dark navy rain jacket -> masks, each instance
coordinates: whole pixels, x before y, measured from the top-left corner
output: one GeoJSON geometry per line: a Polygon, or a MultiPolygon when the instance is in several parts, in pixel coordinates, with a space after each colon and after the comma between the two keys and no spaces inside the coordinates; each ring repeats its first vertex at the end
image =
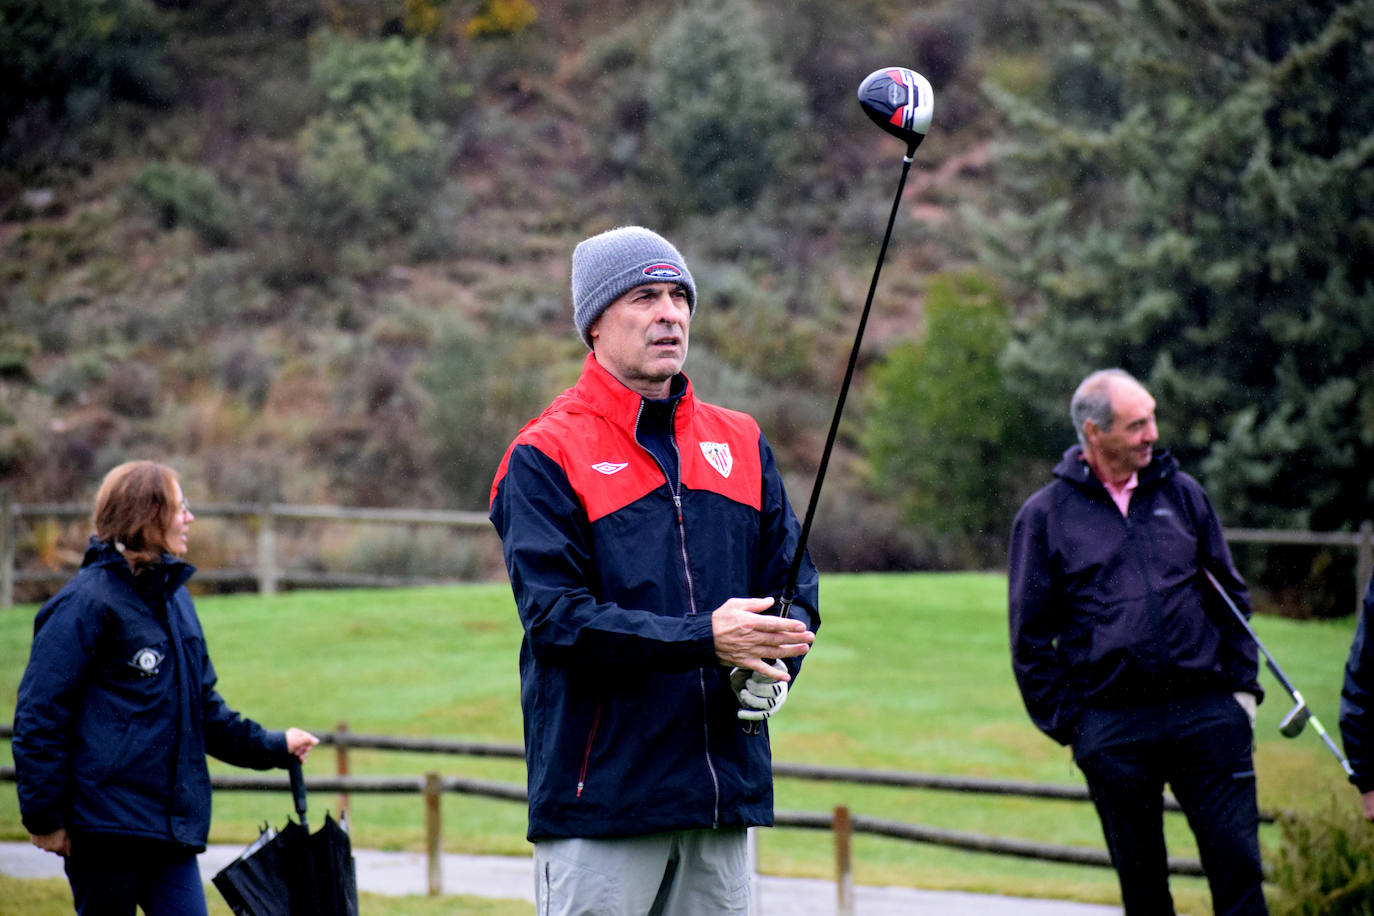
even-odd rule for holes
{"type": "Polygon", "coordinates": [[[1350,780],[1362,793],[1374,790],[1374,643],[1369,636],[1370,618],[1374,611],[1374,579],[1368,586],[1345,668],[1340,706],[1340,730],[1345,751],[1354,772],[1350,780]]]}
{"type": "Polygon", "coordinates": [[[1143,705],[1206,691],[1248,691],[1260,698],[1256,646],[1203,577],[1202,568],[1210,569],[1242,609],[1248,609],[1248,592],[1233,566],[1220,523],[1203,488],[1164,450],[1137,474],[1138,484],[1124,516],[1075,446],[1066,451],[1050,483],[1027,500],[1014,520],[1009,553],[1009,607],[1013,669],[1031,718],[1041,730],[1064,745],[1071,743],[1083,708],[1143,705]]]}
{"type": "Polygon", "coordinates": [[[195,568],[172,557],[134,577],[124,557],[110,545],[92,538],[80,572],[37,613],[29,663],[19,687],[13,741],[21,815],[28,832],[42,836],[63,827],[75,835],[124,835],[204,848],[212,809],[206,753],[233,764],[258,769],[284,766],[290,759],[283,731],[268,731],[229,708],[215,689],[216,678],[189,592],[184,587],[195,568]]]}

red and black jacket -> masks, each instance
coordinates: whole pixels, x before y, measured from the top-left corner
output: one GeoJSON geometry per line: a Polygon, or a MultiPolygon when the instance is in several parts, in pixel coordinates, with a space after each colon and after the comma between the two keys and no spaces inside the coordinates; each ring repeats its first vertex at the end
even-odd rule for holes
{"type": "MultiPolygon", "coordinates": [[[[672,481],[636,436],[643,400],[588,356],[580,380],[523,429],[509,448],[493,483],[490,517],[499,535],[525,634],[520,659],[530,810],[528,838],[626,836],[681,829],[772,824],[771,758],[767,737],[744,734],[725,670],[715,658],[710,613],[731,597],[779,596],[801,528],[788,504],[771,450],[752,417],[697,401],[688,382],[671,420],[681,479],[672,481]]],[[[806,558],[791,614],[819,628],[817,570],[806,558]]],[[[787,661],[795,676],[801,660],[787,661]]]]}

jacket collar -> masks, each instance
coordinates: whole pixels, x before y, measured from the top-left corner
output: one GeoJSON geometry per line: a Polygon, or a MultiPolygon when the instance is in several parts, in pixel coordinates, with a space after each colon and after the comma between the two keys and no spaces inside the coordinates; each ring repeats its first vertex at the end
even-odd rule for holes
{"type": "MultiPolygon", "coordinates": [[[[572,403],[558,404],[566,399],[581,401],[598,414],[604,416],[633,435],[635,431],[644,398],[626,386],[599,364],[594,355],[589,353],[585,359],[582,374],[575,386],[555,401],[554,405],[565,409],[573,408],[572,403]]],[[[681,373],[681,395],[675,415],[676,424],[682,424],[690,419],[695,403],[691,381],[681,373]]],[[[674,389],[679,387],[675,380],[674,389]]]]}
{"type": "MultiPolygon", "coordinates": [[[[82,563],[82,568],[93,567],[107,568],[131,582],[135,579],[124,556],[111,544],[91,536],[82,563]]],[[[165,577],[169,593],[185,584],[196,571],[195,567],[173,555],[164,553],[161,561],[156,567],[165,577]]]]}
{"type": "MultiPolygon", "coordinates": [[[[1106,489],[1083,457],[1081,444],[1075,444],[1064,452],[1059,463],[1054,469],[1054,475],[1081,489],[1101,491],[1105,496],[1106,489]]],[[[1167,449],[1155,451],[1149,464],[1137,472],[1137,490],[1145,490],[1172,476],[1178,468],[1177,461],[1167,449]]]]}

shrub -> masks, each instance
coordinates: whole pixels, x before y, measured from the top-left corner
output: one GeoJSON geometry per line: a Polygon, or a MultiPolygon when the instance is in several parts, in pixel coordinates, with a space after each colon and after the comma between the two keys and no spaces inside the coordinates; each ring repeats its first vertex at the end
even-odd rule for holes
{"type": "Polygon", "coordinates": [[[28,380],[32,378],[31,363],[39,354],[39,344],[31,335],[16,331],[0,331],[0,378],[10,378],[18,380],[28,380]]]}
{"type": "Polygon", "coordinates": [[[210,246],[223,246],[233,241],[234,214],[231,202],[214,173],[204,168],[178,163],[155,163],[145,168],[135,181],[135,188],[154,207],[162,227],[170,229],[182,223],[190,227],[210,246]]]}
{"type": "Polygon", "coordinates": [[[326,114],[311,120],[299,137],[301,178],[304,186],[298,217],[306,223],[311,237],[328,246],[349,238],[373,239],[393,228],[411,229],[425,209],[428,197],[440,186],[447,157],[439,125],[424,124],[402,110],[379,107],[358,107],[344,114],[326,114]]]}
{"type": "Polygon", "coordinates": [[[437,343],[429,360],[416,375],[430,395],[423,425],[432,431],[441,477],[456,506],[463,508],[482,508],[487,505],[491,482],[506,447],[524,423],[545,406],[543,369],[547,355],[520,351],[517,338],[484,339],[453,330],[437,343]]]}
{"type": "Polygon", "coordinates": [[[371,107],[376,106],[400,108],[421,119],[433,118],[439,98],[443,68],[427,51],[422,42],[393,36],[381,41],[362,41],[326,34],[320,40],[319,51],[311,66],[311,82],[324,93],[328,106],[335,111],[346,110],[356,106],[371,107]]]}
{"type": "Polygon", "coordinates": [[[447,527],[405,528],[389,526],[363,528],[336,548],[323,550],[321,560],[327,569],[350,573],[363,573],[391,576],[424,577],[436,579],[471,579],[480,573],[479,557],[472,538],[447,527]]]}
{"type": "Polygon", "coordinates": [[[1270,908],[1274,916],[1364,916],[1374,911],[1374,827],[1364,821],[1358,812],[1354,798],[1342,798],[1338,806],[1335,800],[1323,811],[1284,814],[1280,820],[1282,842],[1271,874],[1275,890],[1270,896],[1270,908]]]}
{"type": "Polygon", "coordinates": [[[1017,488],[1011,483],[1021,466],[1015,456],[1020,410],[1004,386],[995,361],[1010,333],[1009,307],[996,287],[979,274],[939,275],[931,281],[925,307],[925,338],[895,347],[873,373],[871,408],[863,441],[873,465],[873,485],[908,512],[908,519],[943,534],[960,536],[985,553],[989,561],[1002,550],[1017,488]]]}
{"type": "Polygon", "coordinates": [[[29,461],[40,458],[41,450],[35,436],[32,426],[23,421],[27,418],[16,415],[10,406],[18,401],[17,392],[11,391],[4,381],[0,380],[0,445],[0,475],[8,475],[21,472],[29,461]]]}
{"type": "Polygon", "coordinates": [[[132,419],[147,419],[154,416],[158,405],[159,383],[156,369],[144,363],[131,361],[114,364],[111,368],[103,384],[97,392],[99,402],[108,407],[113,414],[132,419]]]}
{"type": "Polygon", "coordinates": [[[444,68],[428,54],[421,43],[394,36],[382,42],[363,42],[327,36],[312,69],[312,80],[326,96],[326,110],[309,121],[296,137],[301,193],[283,195],[295,270],[306,277],[367,271],[376,260],[375,243],[398,230],[408,232],[418,225],[443,183],[446,167],[454,151],[444,124],[436,119],[444,68]]]}
{"type": "Polygon", "coordinates": [[[781,165],[796,148],[796,126],[805,93],[772,59],[770,47],[753,9],[743,0],[698,0],[677,13],[655,43],[652,57],[659,67],[648,82],[655,132],[675,166],[681,183],[680,196],[708,212],[751,202],[776,176],[781,165]]]}

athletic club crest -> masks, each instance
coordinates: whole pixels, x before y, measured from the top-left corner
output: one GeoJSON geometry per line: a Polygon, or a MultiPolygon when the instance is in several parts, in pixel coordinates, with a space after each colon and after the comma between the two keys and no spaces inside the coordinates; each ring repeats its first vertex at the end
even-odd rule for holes
{"type": "Polygon", "coordinates": [[[728,443],[710,442],[701,442],[700,447],[703,454],[708,463],[724,477],[729,478],[733,465],[733,460],[728,443]]]}
{"type": "Polygon", "coordinates": [[[682,272],[675,265],[667,263],[654,263],[644,268],[642,272],[644,276],[661,281],[676,281],[682,279],[682,272]]]}
{"type": "Polygon", "coordinates": [[[128,661],[128,665],[136,670],[143,678],[152,677],[158,673],[161,663],[165,660],[165,656],[157,650],[149,647],[138,650],[128,661]]]}

